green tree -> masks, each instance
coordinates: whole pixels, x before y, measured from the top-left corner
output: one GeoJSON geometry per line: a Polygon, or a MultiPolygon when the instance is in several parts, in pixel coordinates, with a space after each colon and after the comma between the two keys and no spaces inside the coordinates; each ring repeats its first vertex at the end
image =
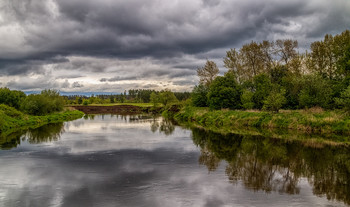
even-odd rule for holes
{"type": "Polygon", "coordinates": [[[21,109],[25,112],[32,115],[44,115],[63,110],[64,105],[64,101],[63,97],[60,96],[58,91],[54,90],[44,90],[39,94],[32,94],[26,97],[23,102],[21,106],[21,109]]]}
{"type": "Polygon", "coordinates": [[[219,70],[215,62],[208,60],[207,61],[204,67],[200,68],[197,69],[197,74],[200,79],[200,84],[207,85],[205,86],[210,86],[210,85],[217,76],[219,72],[219,70]]]}
{"type": "Polygon", "coordinates": [[[281,89],[277,86],[275,86],[268,96],[264,101],[263,110],[273,111],[274,112],[278,113],[279,111],[286,102],[285,93],[286,93],[285,89],[281,89]]]}
{"type": "Polygon", "coordinates": [[[192,102],[194,106],[199,107],[206,107],[208,106],[208,102],[207,97],[209,91],[209,87],[206,86],[202,84],[198,84],[200,85],[195,86],[192,92],[192,102]]]}
{"type": "Polygon", "coordinates": [[[344,108],[345,110],[350,111],[350,84],[342,93],[341,91],[340,97],[336,97],[335,100],[336,105],[344,108]]]}
{"type": "Polygon", "coordinates": [[[256,108],[261,110],[264,104],[264,100],[266,99],[270,92],[272,88],[272,84],[270,78],[265,74],[262,74],[255,76],[253,80],[254,94],[253,99],[255,107],[256,108]]]}
{"type": "Polygon", "coordinates": [[[302,85],[302,89],[299,94],[299,103],[300,107],[304,108],[308,108],[312,107],[317,106],[325,108],[329,108],[330,105],[329,105],[332,100],[332,89],[330,83],[325,79],[318,75],[307,75],[302,77],[301,83],[302,85]]]}
{"type": "Polygon", "coordinates": [[[160,102],[159,97],[155,92],[152,92],[150,96],[150,101],[153,105],[154,109],[155,108],[157,107],[159,102],[160,102]]]}
{"type": "Polygon", "coordinates": [[[245,109],[252,109],[254,108],[254,104],[253,99],[254,93],[252,91],[245,89],[244,89],[242,94],[241,97],[242,107],[245,109]]]}
{"type": "Polygon", "coordinates": [[[26,95],[21,91],[11,90],[8,88],[0,88],[0,104],[5,104],[9,106],[13,107],[17,109],[19,109],[22,101],[25,99],[26,95]]]}
{"type": "Polygon", "coordinates": [[[165,90],[159,93],[159,99],[160,103],[161,103],[165,106],[171,103],[179,102],[178,101],[176,97],[175,97],[174,93],[169,90],[165,90]]]}
{"type": "Polygon", "coordinates": [[[237,83],[235,75],[231,72],[227,72],[224,76],[219,76],[214,80],[209,89],[208,98],[209,107],[212,109],[220,109],[224,108],[237,109],[241,107],[240,97],[241,95],[241,89],[238,83],[237,83]]]}

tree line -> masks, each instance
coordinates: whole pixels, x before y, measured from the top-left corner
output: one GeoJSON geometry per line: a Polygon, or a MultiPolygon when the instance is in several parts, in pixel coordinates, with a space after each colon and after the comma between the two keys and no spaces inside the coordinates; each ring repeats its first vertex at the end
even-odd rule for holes
{"type": "Polygon", "coordinates": [[[229,108],[232,109],[261,109],[274,111],[278,112],[279,109],[296,109],[318,107],[329,109],[341,108],[350,109],[350,31],[346,30],[340,34],[334,36],[326,34],[323,40],[314,42],[310,46],[310,50],[303,53],[298,52],[298,41],[289,39],[282,40],[257,42],[253,41],[242,46],[239,50],[233,49],[227,51],[223,61],[225,67],[229,70],[222,76],[218,76],[219,70],[215,62],[208,60],[204,66],[197,69],[197,74],[200,79],[199,85],[195,86],[192,92],[192,101],[194,106],[204,107],[208,106],[213,109],[229,108]]]}
{"type": "Polygon", "coordinates": [[[121,103],[152,103],[156,102],[159,103],[179,101],[188,100],[191,96],[191,92],[172,92],[166,89],[159,91],[147,89],[131,89],[120,94],[102,95],[93,95],[89,97],[76,95],[64,96],[65,100],[66,100],[66,104],[82,104],[86,105],[91,104],[98,104],[121,103]],[[169,100],[164,98],[168,96],[169,100]],[[171,93],[173,95],[168,95],[171,93]]]}

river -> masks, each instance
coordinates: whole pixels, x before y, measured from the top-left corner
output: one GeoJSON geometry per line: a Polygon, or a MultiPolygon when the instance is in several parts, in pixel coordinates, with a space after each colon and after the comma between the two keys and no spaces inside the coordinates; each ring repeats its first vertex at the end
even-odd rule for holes
{"type": "Polygon", "coordinates": [[[33,206],[37,207],[58,206],[163,206],[284,206],[345,206],[350,203],[350,151],[348,147],[334,146],[310,146],[301,142],[279,140],[265,137],[232,134],[222,135],[199,129],[188,129],[177,126],[162,118],[143,115],[86,115],[84,118],[70,122],[48,125],[0,139],[0,206],[33,206]]]}

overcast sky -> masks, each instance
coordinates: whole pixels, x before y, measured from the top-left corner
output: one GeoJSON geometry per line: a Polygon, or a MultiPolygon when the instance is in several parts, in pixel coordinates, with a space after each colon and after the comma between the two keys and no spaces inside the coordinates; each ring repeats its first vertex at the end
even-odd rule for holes
{"type": "Polygon", "coordinates": [[[232,48],[239,48],[242,44],[252,41],[271,40],[291,38],[298,40],[302,50],[308,48],[311,42],[322,39],[325,34],[336,34],[350,28],[350,0],[292,0],[288,1],[274,0],[176,0],[169,1],[153,0],[9,0],[0,0],[0,87],[30,91],[35,91],[49,88],[69,92],[79,91],[110,92],[119,92],[133,88],[154,89],[162,89],[167,88],[178,91],[190,91],[197,82],[196,68],[204,65],[207,59],[214,60],[220,68],[221,73],[225,72],[222,61],[226,51],[232,48]]]}

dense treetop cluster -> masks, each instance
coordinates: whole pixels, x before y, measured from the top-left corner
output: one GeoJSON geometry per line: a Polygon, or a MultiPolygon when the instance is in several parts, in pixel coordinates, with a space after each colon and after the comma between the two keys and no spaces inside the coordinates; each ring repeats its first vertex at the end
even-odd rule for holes
{"type": "Polygon", "coordinates": [[[227,52],[224,58],[224,64],[228,71],[224,76],[217,76],[219,72],[216,65],[213,61],[208,60],[203,68],[198,68],[197,73],[200,78],[200,83],[193,89],[192,99],[194,106],[208,106],[214,109],[226,108],[237,109],[264,109],[278,112],[279,108],[291,109],[308,108],[317,106],[329,109],[348,107],[348,103],[350,103],[350,31],[347,30],[342,33],[334,36],[330,35],[326,35],[322,41],[313,42],[309,52],[301,53],[298,52],[298,41],[289,39],[283,40],[278,40],[274,42],[264,41],[260,43],[252,41],[252,42],[244,45],[239,50],[233,49],[227,52]]]}

